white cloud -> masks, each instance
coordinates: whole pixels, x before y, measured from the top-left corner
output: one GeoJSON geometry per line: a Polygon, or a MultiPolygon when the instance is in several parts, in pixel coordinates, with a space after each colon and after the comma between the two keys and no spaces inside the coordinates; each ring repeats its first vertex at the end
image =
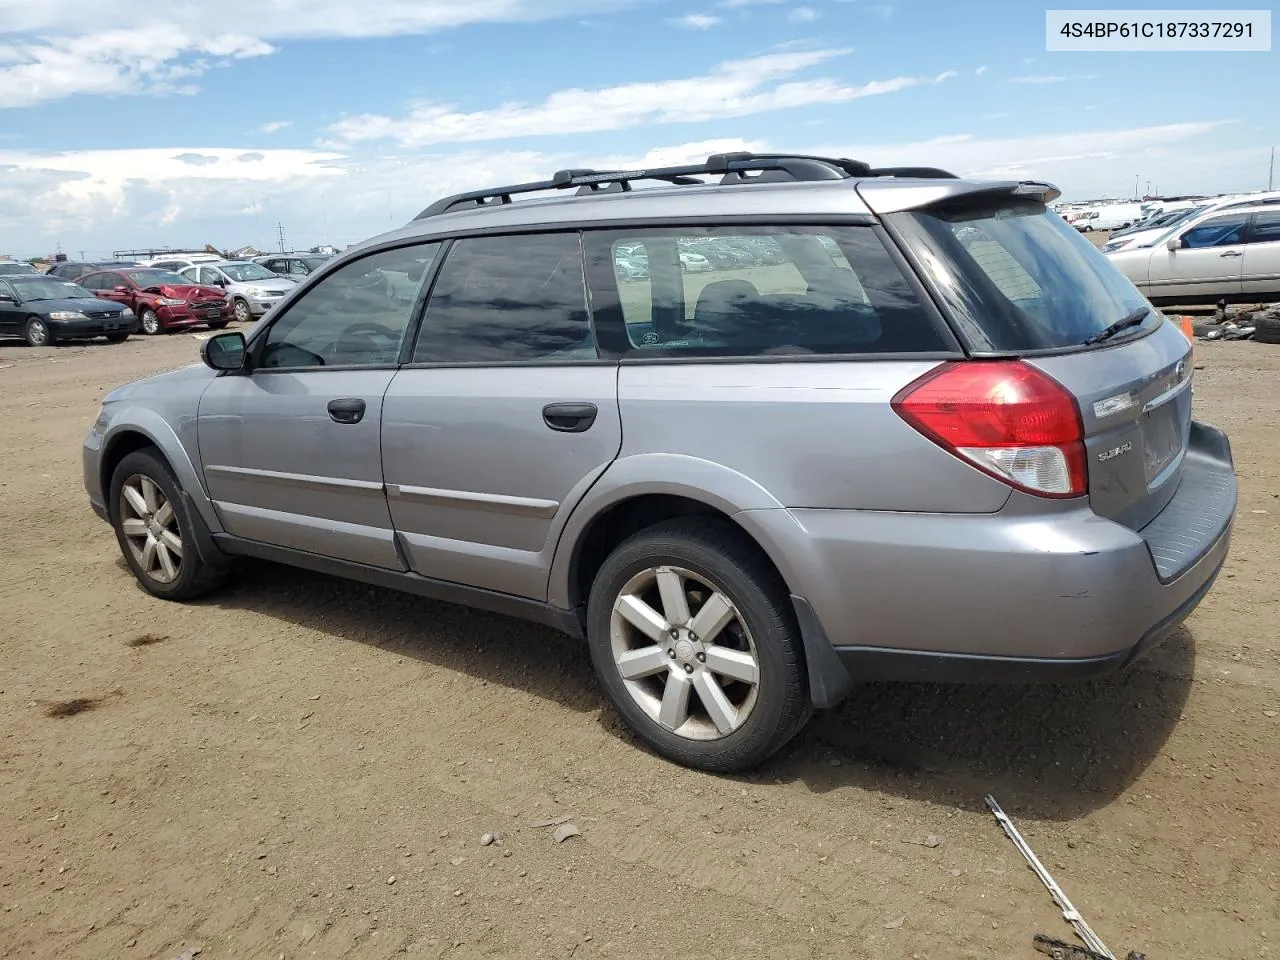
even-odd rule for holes
{"type": "Polygon", "coordinates": [[[974,72],[976,76],[980,76],[984,74],[988,71],[988,67],[985,65],[977,67],[974,72]]]}
{"type": "Polygon", "coordinates": [[[601,9],[614,9],[637,0],[358,0],[307,0],[221,0],[217,3],[170,3],[159,17],[154,4],[72,0],[43,1],[0,0],[0,108],[29,106],[74,95],[127,95],[195,92],[196,86],[178,81],[198,77],[215,64],[208,60],[269,55],[281,41],[318,38],[361,38],[427,34],[472,23],[536,21],[601,9]]]}
{"type": "Polygon", "coordinates": [[[715,26],[722,22],[721,18],[714,15],[699,13],[690,13],[670,21],[678,25],[692,29],[705,30],[715,26]]]}
{"type": "Polygon", "coordinates": [[[941,83],[959,76],[958,72],[954,70],[948,70],[941,73],[934,78],[934,83],[941,83]]]}
{"type": "Polygon", "coordinates": [[[256,132],[264,134],[273,134],[285,129],[291,125],[292,121],[286,120],[281,121],[271,121],[263,124],[256,128],[256,132]]]}
{"type": "Polygon", "coordinates": [[[217,33],[194,37],[170,24],[155,21],[137,30],[118,30],[85,37],[58,37],[46,40],[13,42],[0,47],[0,108],[29,106],[82,93],[93,94],[192,93],[191,86],[180,81],[199,75],[211,66],[209,57],[238,59],[269,54],[275,48],[260,39],[236,34],[217,33]]]}
{"type": "Polygon", "coordinates": [[[900,143],[798,142],[776,144],[762,138],[742,137],[669,145],[643,154],[550,153],[482,148],[361,159],[330,150],[243,150],[190,145],[178,148],[41,154],[0,149],[0,252],[28,255],[48,252],[60,240],[65,248],[109,254],[112,249],[161,244],[213,243],[225,247],[272,244],[276,221],[283,222],[291,241],[305,247],[325,241],[345,245],[402,223],[443,194],[489,185],[541,179],[566,167],[633,168],[695,162],[717,152],[793,149],[815,154],[857,157],[877,165],[937,165],[967,176],[1049,179],[1075,198],[1128,195],[1134,170],[1149,171],[1167,193],[1211,193],[1264,187],[1268,146],[1225,146],[1226,121],[1158,125],[1121,130],[1084,128],[1049,135],[1003,138],[958,134],[900,143]]]}
{"type": "Polygon", "coordinates": [[[787,17],[788,21],[795,23],[803,23],[816,21],[821,15],[814,7],[800,6],[791,10],[787,17]]]}
{"type": "Polygon", "coordinates": [[[847,50],[828,49],[773,53],[737,61],[724,62],[705,75],[595,89],[560,90],[537,104],[508,103],[496,108],[465,113],[448,104],[420,103],[401,119],[370,113],[344,118],[328,128],[336,143],[390,140],[410,146],[625,129],[646,124],[704,122],[808,105],[847,102],[863,97],[899,91],[928,81],[907,76],[851,85],[829,78],[794,80],[793,75],[843,55],[847,50]]]}
{"type": "Polygon", "coordinates": [[[1033,85],[1065,82],[1068,78],[1062,75],[1054,75],[1036,74],[1010,78],[1008,82],[1020,84],[1031,84],[1033,85]]]}

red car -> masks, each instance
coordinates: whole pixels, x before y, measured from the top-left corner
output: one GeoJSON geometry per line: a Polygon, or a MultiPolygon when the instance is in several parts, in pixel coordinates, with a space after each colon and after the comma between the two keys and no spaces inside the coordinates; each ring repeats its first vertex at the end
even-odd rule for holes
{"type": "Polygon", "coordinates": [[[225,327],[234,314],[224,291],[219,288],[192,283],[186,278],[174,272],[156,268],[136,267],[90,273],[76,281],[99,297],[129,306],[138,317],[142,332],[153,335],[164,331],[202,325],[215,330],[225,327]]]}

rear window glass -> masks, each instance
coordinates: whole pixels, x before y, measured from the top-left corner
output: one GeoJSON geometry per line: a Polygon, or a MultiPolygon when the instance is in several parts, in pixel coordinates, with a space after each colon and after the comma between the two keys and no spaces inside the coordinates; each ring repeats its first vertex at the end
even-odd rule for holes
{"type": "Polygon", "coordinates": [[[607,263],[617,290],[629,355],[748,356],[947,351],[951,346],[874,230],[868,227],[760,227],[730,228],[674,227],[587,235],[593,263],[607,263]]]}
{"type": "Polygon", "coordinates": [[[1091,242],[1040,203],[1026,203],[976,211],[952,212],[928,211],[894,215],[889,221],[899,228],[918,257],[924,277],[948,306],[951,316],[976,350],[1000,352],[1055,349],[1076,345],[1148,303],[1134,285],[1113,266],[1091,242]]]}

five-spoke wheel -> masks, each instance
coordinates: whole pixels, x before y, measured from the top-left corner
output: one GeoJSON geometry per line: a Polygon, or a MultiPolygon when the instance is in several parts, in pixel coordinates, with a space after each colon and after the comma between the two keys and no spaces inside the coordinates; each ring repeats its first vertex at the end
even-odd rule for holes
{"type": "Polygon", "coordinates": [[[597,673],[616,709],[638,735],[660,753],[685,765],[724,772],[753,766],[783,746],[803,725],[811,712],[800,642],[789,594],[775,570],[743,534],[727,523],[684,517],[661,523],[625,539],[602,563],[591,590],[587,620],[588,641],[597,673]]]}

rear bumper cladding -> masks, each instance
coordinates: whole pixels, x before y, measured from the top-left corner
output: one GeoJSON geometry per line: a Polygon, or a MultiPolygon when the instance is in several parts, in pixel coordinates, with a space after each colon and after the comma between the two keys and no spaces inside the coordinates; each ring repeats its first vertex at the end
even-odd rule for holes
{"type": "Polygon", "coordinates": [[[1101,656],[1082,658],[1027,658],[854,646],[831,646],[806,601],[793,595],[809,661],[811,695],[815,708],[829,708],[837,705],[861,682],[905,682],[1005,684],[1059,683],[1093,679],[1128,668],[1172,635],[1200,603],[1215,582],[1226,555],[1211,574],[1178,608],[1150,629],[1131,647],[1101,656]]]}

